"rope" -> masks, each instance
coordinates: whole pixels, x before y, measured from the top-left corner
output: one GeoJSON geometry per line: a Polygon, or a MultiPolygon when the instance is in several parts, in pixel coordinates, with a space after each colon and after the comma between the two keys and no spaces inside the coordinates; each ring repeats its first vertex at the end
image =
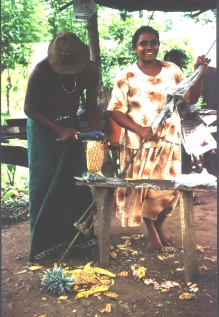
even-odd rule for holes
{"type": "Polygon", "coordinates": [[[154,12],[153,10],[152,14],[149,19],[148,25],[149,27],[149,25],[154,13],[154,12]]]}
{"type": "Polygon", "coordinates": [[[134,160],[134,159],[136,156],[138,152],[142,147],[143,145],[146,141],[147,140],[144,140],[138,149],[135,154],[133,154],[131,158],[127,164],[126,165],[122,172],[119,174],[118,174],[117,178],[121,178],[125,173],[130,165],[134,160]]]}
{"type": "Polygon", "coordinates": [[[205,55],[206,58],[207,55],[210,51],[214,44],[215,44],[216,40],[214,42],[208,51],[205,55]]]}

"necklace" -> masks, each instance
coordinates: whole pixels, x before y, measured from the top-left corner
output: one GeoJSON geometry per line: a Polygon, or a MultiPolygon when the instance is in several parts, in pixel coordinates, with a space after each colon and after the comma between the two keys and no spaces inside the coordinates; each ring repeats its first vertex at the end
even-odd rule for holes
{"type": "Polygon", "coordinates": [[[64,86],[60,75],[59,73],[59,77],[60,79],[61,85],[63,89],[66,93],[73,93],[75,91],[77,80],[77,73],[76,76],[74,86],[72,91],[67,91],[64,86]]]}

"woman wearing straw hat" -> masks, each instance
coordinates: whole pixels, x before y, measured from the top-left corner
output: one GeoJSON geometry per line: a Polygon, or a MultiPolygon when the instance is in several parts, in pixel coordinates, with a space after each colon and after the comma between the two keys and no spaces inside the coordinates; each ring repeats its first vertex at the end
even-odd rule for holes
{"type": "MultiPolygon", "coordinates": [[[[30,214],[31,246],[29,258],[29,264],[54,253],[67,246],[78,231],[72,226],[82,215],[92,202],[92,196],[89,188],[75,186],[74,176],[80,176],[86,167],[83,143],[77,141],[76,136],[80,131],[77,113],[81,94],[86,90],[86,114],[91,130],[100,130],[100,122],[97,107],[97,90],[99,79],[99,68],[90,58],[89,47],[82,42],[75,34],[68,32],[60,32],[50,43],[48,49],[48,56],[36,65],[29,78],[24,105],[24,111],[28,118],[27,123],[28,154],[29,168],[29,206],[30,214]],[[55,142],[58,137],[64,142],[55,142]]],[[[81,234],[74,244],[74,249],[83,249],[96,246],[93,232],[88,238],[81,234]]]]}

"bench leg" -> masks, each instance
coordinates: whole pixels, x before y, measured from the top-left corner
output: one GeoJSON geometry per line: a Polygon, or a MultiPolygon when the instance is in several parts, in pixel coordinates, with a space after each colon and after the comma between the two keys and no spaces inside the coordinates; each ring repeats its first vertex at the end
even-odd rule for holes
{"type": "Polygon", "coordinates": [[[99,247],[100,257],[100,267],[103,268],[107,268],[109,265],[110,242],[110,240],[111,217],[112,201],[112,200],[114,192],[114,188],[103,188],[97,187],[96,190],[95,195],[97,200],[97,204],[98,226],[99,247]]]}
{"type": "Polygon", "coordinates": [[[193,191],[182,191],[180,194],[180,205],[181,221],[182,239],[183,247],[184,267],[184,271],[185,279],[186,283],[190,281],[194,281],[198,272],[197,252],[196,247],[195,231],[194,224],[193,200],[193,191]]]}

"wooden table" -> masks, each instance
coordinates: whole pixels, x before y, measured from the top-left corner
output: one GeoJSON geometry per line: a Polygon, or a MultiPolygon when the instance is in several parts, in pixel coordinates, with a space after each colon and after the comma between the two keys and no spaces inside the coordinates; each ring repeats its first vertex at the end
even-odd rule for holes
{"type": "MultiPolygon", "coordinates": [[[[100,257],[99,261],[102,268],[107,268],[109,265],[110,241],[111,216],[112,200],[115,188],[121,187],[126,188],[135,188],[161,190],[168,190],[175,189],[174,186],[175,182],[168,180],[144,180],[128,181],[116,178],[109,178],[105,181],[95,182],[84,182],[78,181],[76,182],[77,186],[88,186],[93,188],[97,202],[98,228],[99,245],[100,257]]],[[[207,186],[188,187],[184,186],[176,187],[180,192],[180,204],[181,224],[182,236],[185,282],[194,281],[198,272],[197,254],[194,222],[193,199],[193,189],[195,192],[204,191],[217,191],[216,185],[212,183],[207,186]]]]}

